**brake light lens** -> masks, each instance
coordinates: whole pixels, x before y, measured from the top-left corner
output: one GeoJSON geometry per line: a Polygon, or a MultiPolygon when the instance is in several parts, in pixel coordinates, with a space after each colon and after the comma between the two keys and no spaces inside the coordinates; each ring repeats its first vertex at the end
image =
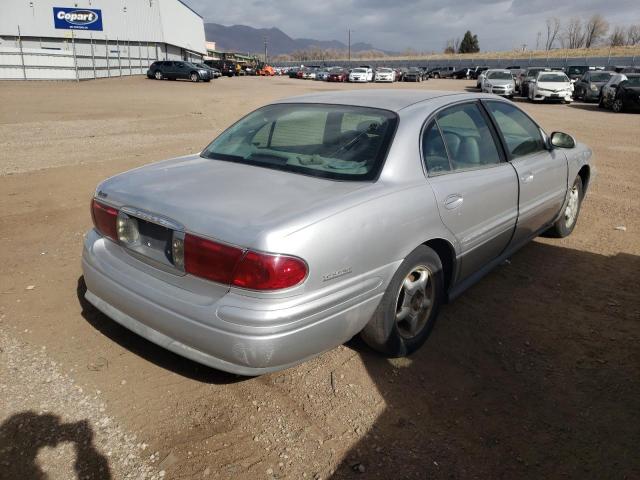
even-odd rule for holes
{"type": "Polygon", "coordinates": [[[283,255],[265,254],[226,245],[190,234],[185,234],[180,254],[176,254],[174,249],[174,262],[178,265],[183,263],[185,272],[205,279],[246,289],[265,291],[278,290],[292,287],[302,282],[307,275],[308,269],[306,263],[299,258],[283,255]]]}
{"type": "Polygon", "coordinates": [[[307,276],[307,266],[305,262],[300,259],[293,257],[281,255],[264,254],[251,251],[248,250],[237,266],[234,274],[232,284],[235,286],[255,290],[277,290],[292,287],[300,283],[307,276]]]}
{"type": "Polygon", "coordinates": [[[92,217],[94,225],[97,231],[102,235],[109,238],[114,241],[118,242],[117,227],[118,210],[114,208],[99,202],[94,199],[92,201],[92,217]]]}
{"type": "Polygon", "coordinates": [[[202,278],[221,283],[230,284],[232,280],[235,267],[243,254],[243,250],[235,247],[229,246],[189,234],[186,234],[184,240],[184,267],[186,272],[202,278]]]}

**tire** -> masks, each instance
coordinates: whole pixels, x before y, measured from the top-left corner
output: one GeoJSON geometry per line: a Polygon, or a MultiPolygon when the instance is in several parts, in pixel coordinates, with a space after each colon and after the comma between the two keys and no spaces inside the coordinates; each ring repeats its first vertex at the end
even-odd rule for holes
{"type": "Polygon", "coordinates": [[[402,357],[410,354],[422,346],[429,336],[435,324],[440,306],[444,298],[444,279],[441,261],[435,251],[428,247],[421,245],[408,255],[397,270],[387,288],[376,311],[369,322],[360,333],[361,337],[372,349],[391,357],[402,357]],[[407,283],[415,286],[411,295],[407,283]],[[399,320],[399,316],[405,317],[399,320]]]}
{"type": "Polygon", "coordinates": [[[198,74],[194,72],[192,74],[191,72],[189,79],[190,77],[191,82],[192,82],[196,83],[200,81],[200,78],[198,74]]]}
{"type": "Polygon", "coordinates": [[[564,210],[561,216],[553,225],[550,229],[545,232],[545,235],[556,238],[564,238],[571,234],[577,222],[583,197],[583,186],[581,177],[577,176],[569,194],[569,199],[566,205],[563,206],[564,210]]]}
{"type": "Polygon", "coordinates": [[[162,80],[164,78],[162,72],[158,70],[156,71],[155,71],[153,75],[156,80],[162,80]]]}
{"type": "Polygon", "coordinates": [[[614,99],[614,100],[611,105],[612,110],[616,113],[622,113],[624,110],[624,105],[622,99],[618,98],[619,99],[614,99]]]}
{"type": "Polygon", "coordinates": [[[601,95],[599,96],[598,107],[602,109],[605,108],[603,95],[601,95]]]}
{"type": "Polygon", "coordinates": [[[434,79],[439,79],[440,77],[441,76],[437,73],[434,73],[433,76],[434,79]]]}

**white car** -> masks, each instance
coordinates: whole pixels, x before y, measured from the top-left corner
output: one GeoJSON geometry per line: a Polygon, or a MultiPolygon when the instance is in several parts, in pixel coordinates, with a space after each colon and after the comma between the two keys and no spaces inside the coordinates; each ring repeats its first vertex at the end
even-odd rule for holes
{"type": "Polygon", "coordinates": [[[373,81],[373,71],[371,68],[359,67],[353,69],[349,75],[349,82],[357,82],[364,83],[373,81]]]}
{"type": "Polygon", "coordinates": [[[537,77],[529,83],[528,96],[530,101],[536,101],[555,100],[568,103],[572,102],[573,84],[565,73],[560,71],[543,71],[538,73],[537,77]]]}
{"type": "Polygon", "coordinates": [[[489,69],[485,74],[482,83],[482,92],[491,93],[510,98],[514,97],[515,89],[515,81],[511,71],[504,69],[489,69]]]}
{"type": "Polygon", "coordinates": [[[375,71],[374,80],[376,82],[395,82],[395,70],[388,68],[380,68],[375,71]]]}

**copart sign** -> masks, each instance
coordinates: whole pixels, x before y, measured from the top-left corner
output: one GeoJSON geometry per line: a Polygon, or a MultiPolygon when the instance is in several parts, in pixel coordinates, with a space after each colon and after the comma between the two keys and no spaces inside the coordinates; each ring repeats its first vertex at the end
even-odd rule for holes
{"type": "Polygon", "coordinates": [[[69,8],[61,7],[53,7],[54,24],[56,29],[69,29],[103,31],[102,20],[102,14],[100,9],[69,8]]]}

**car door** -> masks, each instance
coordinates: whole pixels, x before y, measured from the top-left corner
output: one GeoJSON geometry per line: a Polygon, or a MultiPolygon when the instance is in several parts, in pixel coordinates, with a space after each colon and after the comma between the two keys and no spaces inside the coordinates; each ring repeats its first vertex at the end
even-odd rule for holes
{"type": "Polygon", "coordinates": [[[566,197],[568,178],[568,165],[566,156],[560,149],[549,149],[540,127],[522,111],[510,103],[496,100],[482,100],[494,121],[500,134],[508,154],[510,163],[517,172],[519,187],[518,220],[512,244],[517,245],[524,243],[550,225],[560,211],[566,197]]]}
{"type": "Polygon", "coordinates": [[[577,91],[578,95],[585,96],[588,90],[589,86],[590,73],[586,72],[578,81],[576,85],[574,85],[574,91],[578,90],[577,91]]]}
{"type": "Polygon", "coordinates": [[[423,156],[428,176],[428,180],[436,199],[441,219],[457,240],[460,254],[457,280],[462,281],[500,255],[508,245],[514,231],[517,217],[518,183],[514,169],[505,160],[498,145],[499,141],[488,117],[478,102],[474,101],[455,105],[440,111],[424,130],[422,141],[423,156]]]}
{"type": "Polygon", "coordinates": [[[174,78],[186,79],[189,78],[189,69],[186,63],[182,62],[174,62],[174,78]]]}

